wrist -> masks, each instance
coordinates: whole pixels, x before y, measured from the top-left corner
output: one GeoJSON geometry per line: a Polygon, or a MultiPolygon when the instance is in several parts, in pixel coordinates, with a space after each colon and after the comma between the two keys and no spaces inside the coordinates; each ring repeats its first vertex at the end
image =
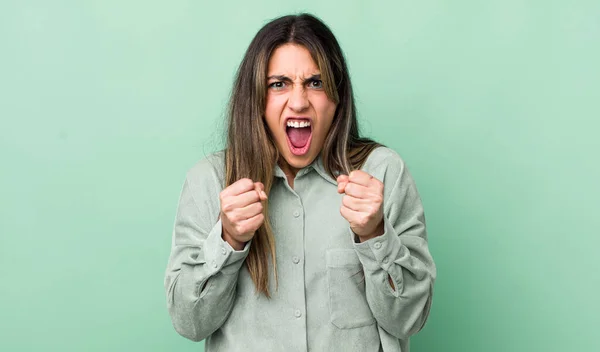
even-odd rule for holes
{"type": "Polygon", "coordinates": [[[385,231],[383,219],[375,229],[374,231],[367,235],[361,236],[355,234],[358,239],[359,242],[362,243],[369,240],[379,236],[383,235],[385,231]]]}
{"type": "Polygon", "coordinates": [[[245,243],[234,239],[223,227],[222,232],[222,239],[228,243],[234,250],[239,251],[243,250],[245,246],[245,243]]]}

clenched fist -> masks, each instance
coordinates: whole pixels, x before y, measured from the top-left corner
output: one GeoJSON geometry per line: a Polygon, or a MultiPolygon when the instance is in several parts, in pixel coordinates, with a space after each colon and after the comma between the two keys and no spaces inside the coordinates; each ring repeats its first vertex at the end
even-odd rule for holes
{"type": "Polygon", "coordinates": [[[267,201],[267,196],[264,190],[264,185],[259,182],[254,182],[249,179],[245,178],[237,181],[224,189],[220,194],[220,203],[221,205],[220,218],[222,222],[222,237],[226,241],[236,250],[242,250],[247,242],[252,239],[256,231],[264,223],[263,206],[262,201],[267,201]]]}
{"type": "Polygon", "coordinates": [[[349,223],[352,230],[359,238],[361,242],[380,235],[384,234],[383,217],[383,194],[384,186],[382,182],[365,172],[360,170],[356,170],[347,175],[341,175],[337,177],[338,187],[338,193],[344,193],[340,213],[349,223]]]}

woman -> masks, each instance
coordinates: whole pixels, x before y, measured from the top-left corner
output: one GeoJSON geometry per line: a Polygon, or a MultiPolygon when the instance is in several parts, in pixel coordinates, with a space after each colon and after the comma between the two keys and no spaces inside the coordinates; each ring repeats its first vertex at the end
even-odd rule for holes
{"type": "Polygon", "coordinates": [[[428,317],[436,268],[428,249],[423,208],[413,180],[398,153],[359,136],[353,94],[347,67],[341,50],[332,32],[315,17],[305,14],[279,18],[265,25],[252,41],[237,72],[228,113],[229,118],[226,150],[206,157],[189,171],[183,187],[174,228],[172,249],[165,280],[170,316],[178,333],[194,341],[206,340],[206,351],[408,351],[409,337],[421,329],[428,317]]]}

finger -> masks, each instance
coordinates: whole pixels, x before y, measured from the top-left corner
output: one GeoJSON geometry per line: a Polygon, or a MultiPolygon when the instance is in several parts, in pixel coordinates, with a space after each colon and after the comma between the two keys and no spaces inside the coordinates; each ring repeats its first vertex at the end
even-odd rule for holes
{"type": "Polygon", "coordinates": [[[254,189],[254,182],[247,178],[242,178],[224,189],[221,194],[223,196],[236,196],[254,189]]]}
{"type": "Polygon", "coordinates": [[[222,206],[222,210],[226,212],[232,211],[236,209],[243,208],[251,204],[260,202],[260,198],[258,193],[253,189],[242,194],[235,196],[230,196],[226,197],[222,206]]]}
{"type": "Polygon", "coordinates": [[[263,183],[259,182],[255,182],[254,184],[256,190],[259,195],[261,201],[264,201],[268,199],[267,195],[264,191],[265,188],[263,183]]]}
{"type": "Polygon", "coordinates": [[[263,207],[262,203],[258,202],[256,202],[245,207],[237,209],[234,213],[235,220],[239,222],[242,221],[249,219],[263,212],[263,207]]]}
{"type": "Polygon", "coordinates": [[[370,189],[369,188],[357,183],[351,182],[350,182],[346,185],[345,190],[346,194],[356,198],[368,198],[370,193],[370,189]]]}
{"type": "Polygon", "coordinates": [[[347,182],[348,180],[348,175],[340,174],[342,175],[339,175],[336,179],[336,180],[338,183],[343,182],[347,182]]]}
{"type": "Polygon", "coordinates": [[[263,224],[264,220],[264,216],[261,212],[260,214],[246,220],[241,221],[238,226],[238,229],[242,230],[242,234],[245,234],[254,232],[263,224]]]}
{"type": "Polygon", "coordinates": [[[349,180],[350,182],[359,184],[364,186],[368,186],[373,176],[361,170],[353,170],[349,175],[349,180]]]}
{"type": "Polygon", "coordinates": [[[343,205],[340,208],[340,213],[345,220],[346,218],[346,221],[350,222],[350,216],[349,211],[351,210],[343,205]]]}
{"type": "Polygon", "coordinates": [[[367,210],[368,201],[363,199],[353,197],[346,194],[342,199],[342,205],[351,209],[358,212],[365,211],[366,208],[367,210]]]}
{"type": "Polygon", "coordinates": [[[358,221],[362,216],[360,212],[353,210],[345,206],[341,206],[340,211],[341,215],[352,225],[357,223],[358,221]]]}

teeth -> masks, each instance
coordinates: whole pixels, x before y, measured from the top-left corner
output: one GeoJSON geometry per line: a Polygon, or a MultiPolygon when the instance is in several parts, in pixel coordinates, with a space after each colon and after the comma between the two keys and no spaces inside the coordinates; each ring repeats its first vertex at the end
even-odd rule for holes
{"type": "Polygon", "coordinates": [[[308,127],[311,125],[309,121],[293,121],[289,120],[287,123],[287,127],[300,128],[308,127]]]}

